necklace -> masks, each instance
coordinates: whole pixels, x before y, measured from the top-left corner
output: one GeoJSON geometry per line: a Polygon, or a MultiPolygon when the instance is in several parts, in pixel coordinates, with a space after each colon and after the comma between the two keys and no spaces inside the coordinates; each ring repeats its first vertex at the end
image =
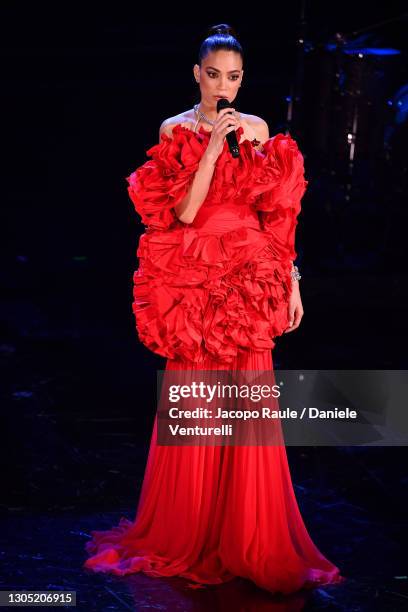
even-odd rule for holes
{"type": "Polygon", "coordinates": [[[215,119],[214,121],[208,118],[207,117],[199,108],[199,104],[195,104],[194,106],[194,110],[196,114],[199,118],[197,122],[201,119],[205,121],[211,125],[214,126],[215,122],[215,119]]]}

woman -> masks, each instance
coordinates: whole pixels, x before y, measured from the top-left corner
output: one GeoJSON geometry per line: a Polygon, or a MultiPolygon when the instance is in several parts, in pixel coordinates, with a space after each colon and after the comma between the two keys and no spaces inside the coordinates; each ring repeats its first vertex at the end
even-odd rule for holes
{"type": "MultiPolygon", "coordinates": [[[[152,351],[167,358],[166,371],[223,370],[273,370],[271,350],[276,337],[298,328],[303,314],[297,271],[293,265],[295,230],[301,199],[306,188],[302,156],[293,138],[280,134],[270,139],[267,124],[260,117],[232,112],[230,107],[217,112],[217,98],[235,99],[243,77],[243,50],[228,25],[215,26],[202,44],[194,73],[202,98],[195,108],[162,122],[159,143],[146,152],[152,158],[128,177],[130,196],[148,231],[141,236],[138,249],[139,267],[134,276],[134,310],[139,338],[152,351]],[[241,153],[237,159],[231,155],[225,135],[235,130],[241,153]]],[[[84,564],[89,569],[123,575],[141,571],[152,576],[182,576],[203,584],[222,583],[239,575],[270,591],[288,593],[304,588],[343,581],[338,569],[315,547],[303,523],[294,494],[284,445],[224,446],[158,446],[156,415],[143,485],[134,523],[122,517],[118,526],[106,532],[94,532],[86,550],[93,555],[84,564]]]]}

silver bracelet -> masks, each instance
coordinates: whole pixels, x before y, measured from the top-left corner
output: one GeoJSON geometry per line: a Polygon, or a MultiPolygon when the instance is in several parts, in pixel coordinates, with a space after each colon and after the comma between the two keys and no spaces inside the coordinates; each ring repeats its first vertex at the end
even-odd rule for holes
{"type": "Polygon", "coordinates": [[[302,278],[299,272],[299,270],[297,266],[293,264],[292,263],[293,268],[292,266],[291,276],[294,281],[297,281],[301,279],[302,278]]]}

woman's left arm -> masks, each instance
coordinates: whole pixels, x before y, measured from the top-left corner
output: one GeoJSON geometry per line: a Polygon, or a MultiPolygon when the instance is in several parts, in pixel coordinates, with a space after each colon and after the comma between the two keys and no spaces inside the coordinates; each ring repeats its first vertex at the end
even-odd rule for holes
{"type": "Polygon", "coordinates": [[[291,294],[289,299],[288,310],[288,328],[283,333],[288,333],[298,328],[302,319],[304,312],[300,293],[299,280],[294,280],[292,277],[292,289],[291,294]]]}
{"type": "MultiPolygon", "coordinates": [[[[296,280],[292,277],[291,281],[292,285],[292,289],[288,305],[288,327],[283,333],[288,333],[298,328],[302,319],[304,312],[300,291],[299,280],[296,280]]],[[[254,138],[258,141],[253,143],[256,148],[263,149],[263,145],[268,141],[270,141],[269,128],[267,122],[257,117],[258,120],[252,124],[252,129],[254,133],[254,138]]],[[[294,260],[291,263],[291,275],[294,270],[294,260]]],[[[294,227],[288,236],[289,240],[294,239],[290,234],[294,231],[294,227]]]]}

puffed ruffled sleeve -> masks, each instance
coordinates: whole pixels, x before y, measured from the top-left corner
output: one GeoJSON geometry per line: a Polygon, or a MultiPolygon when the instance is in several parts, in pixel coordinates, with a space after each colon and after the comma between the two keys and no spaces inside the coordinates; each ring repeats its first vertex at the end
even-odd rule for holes
{"type": "Polygon", "coordinates": [[[304,175],[304,160],[296,142],[290,135],[278,134],[276,136],[267,140],[263,146],[265,156],[263,160],[262,179],[258,187],[258,194],[252,206],[258,211],[262,229],[271,235],[270,249],[274,257],[286,263],[296,260],[297,254],[295,248],[295,234],[298,221],[297,217],[301,211],[301,200],[306,190],[308,183],[304,175]]]}
{"type": "Polygon", "coordinates": [[[167,230],[175,224],[181,224],[173,208],[187,195],[204,150],[202,143],[191,130],[178,125],[173,128],[173,139],[163,132],[161,142],[146,151],[147,156],[152,158],[127,177],[129,195],[143,223],[150,230],[167,230]]]}

